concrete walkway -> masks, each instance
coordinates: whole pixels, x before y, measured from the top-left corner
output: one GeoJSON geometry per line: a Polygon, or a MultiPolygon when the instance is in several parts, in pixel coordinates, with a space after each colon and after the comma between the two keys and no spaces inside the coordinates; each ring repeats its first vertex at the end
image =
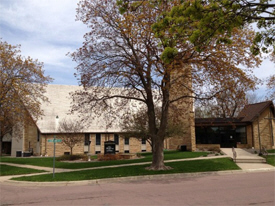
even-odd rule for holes
{"type": "MultiPolygon", "coordinates": [[[[243,170],[249,171],[249,170],[253,171],[254,170],[267,170],[274,169],[275,167],[266,163],[264,158],[259,156],[258,154],[254,154],[245,150],[246,149],[235,148],[236,153],[237,155],[236,160],[236,164],[243,170]]],[[[221,151],[226,155],[233,159],[233,155],[232,148],[221,148],[221,151]]]]}

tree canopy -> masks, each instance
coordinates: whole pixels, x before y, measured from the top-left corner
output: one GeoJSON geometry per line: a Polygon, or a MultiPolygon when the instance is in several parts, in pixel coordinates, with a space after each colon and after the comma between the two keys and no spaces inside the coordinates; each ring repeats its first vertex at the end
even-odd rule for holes
{"type": "Polygon", "coordinates": [[[69,55],[79,64],[76,68],[79,79],[86,91],[75,93],[73,109],[84,113],[93,112],[100,113],[108,107],[114,113],[123,111],[127,103],[135,103],[143,105],[146,109],[148,128],[148,135],[152,138],[153,152],[152,164],[149,169],[166,169],[163,160],[163,142],[167,130],[170,110],[185,101],[187,108],[175,109],[174,117],[180,116],[185,112],[190,112],[193,102],[192,98],[204,99],[212,97],[226,90],[233,90],[238,86],[254,89],[256,79],[251,72],[251,69],[260,63],[260,59],[252,55],[249,49],[253,42],[254,34],[248,26],[240,30],[232,28],[230,36],[221,32],[216,33],[204,41],[199,40],[189,41],[193,34],[200,29],[200,24],[192,21],[183,22],[181,28],[173,27],[170,32],[161,32],[161,27],[165,31],[167,25],[173,25],[172,20],[166,24],[160,25],[157,20],[166,12],[179,5],[180,1],[170,1],[166,4],[158,4],[154,1],[136,1],[123,12],[117,1],[85,0],[79,2],[77,10],[77,19],[86,24],[91,30],[84,35],[85,40],[82,47],[69,55]],[[160,107],[160,117],[158,121],[156,108],[160,107]],[[112,99],[116,99],[116,103],[110,103],[112,99]],[[242,69],[239,65],[243,65],[247,69],[242,69]]]}
{"type": "Polygon", "coordinates": [[[40,62],[29,57],[24,57],[20,55],[20,45],[13,46],[2,40],[0,42],[0,138],[1,142],[4,135],[11,132],[13,127],[17,124],[30,121],[36,121],[37,119],[42,113],[40,106],[41,101],[45,101],[48,99],[43,95],[45,85],[52,80],[49,76],[44,76],[43,63],[40,62]]]}
{"type": "MultiPolygon", "coordinates": [[[[164,0],[148,0],[156,5],[166,7],[155,25],[155,32],[159,35],[163,36],[163,33],[173,33],[175,38],[181,38],[181,34],[184,24],[196,25],[196,29],[192,30],[189,40],[196,45],[198,50],[207,45],[209,40],[217,34],[227,34],[217,41],[230,41],[229,37],[233,28],[239,28],[249,23],[256,23],[258,31],[251,46],[252,54],[258,54],[261,52],[270,53],[274,53],[275,43],[275,3],[271,0],[207,0],[178,0],[176,4],[174,0],[162,1],[164,0]]],[[[135,9],[147,0],[118,0],[121,13],[125,12],[128,8],[135,9]]],[[[172,43],[170,37],[169,36],[166,43],[172,43]]]]}

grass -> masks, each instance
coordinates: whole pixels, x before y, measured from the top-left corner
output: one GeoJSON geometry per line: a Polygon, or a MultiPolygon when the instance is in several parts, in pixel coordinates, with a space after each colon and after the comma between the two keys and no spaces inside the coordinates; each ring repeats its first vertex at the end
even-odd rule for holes
{"type": "Polygon", "coordinates": [[[271,149],[266,151],[269,153],[275,153],[275,149],[271,149]]]}
{"type": "Polygon", "coordinates": [[[39,170],[27,168],[18,167],[6,165],[0,165],[0,176],[15,175],[28,174],[37,173],[46,172],[42,170],[39,170]]]}
{"type": "MultiPolygon", "coordinates": [[[[55,161],[55,168],[75,169],[90,168],[104,166],[117,165],[134,163],[147,162],[151,162],[152,160],[152,153],[141,153],[144,158],[128,160],[103,161],[90,162],[72,163],[55,161]]],[[[39,158],[41,157],[29,158],[18,158],[4,157],[0,157],[0,162],[6,162],[18,164],[22,164],[39,166],[46,167],[52,167],[53,165],[53,158],[51,157],[47,157],[39,158]]],[[[194,158],[202,156],[208,154],[205,152],[190,152],[170,151],[165,151],[164,154],[164,160],[179,159],[194,158]]]]}
{"type": "Polygon", "coordinates": [[[185,173],[204,172],[212,171],[231,170],[236,170],[240,169],[233,161],[228,158],[221,158],[217,159],[197,160],[189,161],[175,162],[171,163],[167,163],[164,165],[170,166],[174,169],[170,170],[160,171],[149,171],[144,168],[150,165],[128,166],[120,167],[116,168],[100,169],[88,170],[71,172],[61,173],[56,173],[53,180],[52,174],[40,175],[24,177],[13,178],[13,180],[26,181],[42,182],[63,181],[74,181],[87,180],[109,178],[135,176],[149,175],[166,174],[185,173]]]}
{"type": "Polygon", "coordinates": [[[270,155],[266,157],[267,163],[275,167],[275,156],[274,155],[270,155]]]}

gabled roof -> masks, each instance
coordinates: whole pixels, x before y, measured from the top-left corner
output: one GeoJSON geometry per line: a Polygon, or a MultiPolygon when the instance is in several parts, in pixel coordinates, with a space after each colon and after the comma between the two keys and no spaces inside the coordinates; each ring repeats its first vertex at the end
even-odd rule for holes
{"type": "Polygon", "coordinates": [[[262,113],[268,108],[271,107],[274,115],[274,106],[272,101],[264,101],[266,102],[262,102],[253,104],[246,105],[243,110],[242,110],[238,116],[238,118],[240,118],[242,122],[252,122],[262,113]]]}
{"type": "MultiPolygon", "coordinates": [[[[40,132],[45,134],[54,133],[58,133],[58,122],[60,123],[63,120],[67,120],[80,121],[82,115],[77,112],[71,113],[71,109],[72,99],[70,94],[83,89],[82,87],[74,85],[47,85],[46,90],[45,96],[49,99],[49,102],[42,102],[41,107],[44,113],[41,119],[38,120],[36,124],[40,132]],[[58,116],[59,121],[56,120],[56,116],[58,116]]],[[[91,113],[83,131],[83,133],[116,133],[121,132],[120,123],[120,118],[116,118],[114,122],[110,127],[108,122],[110,118],[108,112],[102,112],[101,116],[96,115],[91,113]]],[[[134,111],[134,108],[130,105],[128,110],[134,111]]],[[[121,89],[115,89],[111,91],[119,92],[121,89]]],[[[131,105],[135,104],[131,102],[131,105]]],[[[120,114],[116,115],[119,116],[120,114]]]]}
{"type": "Polygon", "coordinates": [[[271,101],[267,101],[263,102],[246,105],[244,108],[236,118],[196,118],[195,121],[195,125],[198,126],[231,126],[229,125],[240,126],[249,124],[252,122],[268,108],[271,108],[271,112],[272,111],[274,116],[275,116],[275,112],[273,102],[271,101]]]}

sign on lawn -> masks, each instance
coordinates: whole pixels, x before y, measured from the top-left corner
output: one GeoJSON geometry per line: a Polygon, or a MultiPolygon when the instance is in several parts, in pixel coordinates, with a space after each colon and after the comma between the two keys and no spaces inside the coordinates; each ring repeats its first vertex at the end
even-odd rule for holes
{"type": "Polygon", "coordinates": [[[54,143],[58,142],[62,142],[62,140],[60,139],[49,139],[46,141],[51,142],[56,142],[54,143]]]}

